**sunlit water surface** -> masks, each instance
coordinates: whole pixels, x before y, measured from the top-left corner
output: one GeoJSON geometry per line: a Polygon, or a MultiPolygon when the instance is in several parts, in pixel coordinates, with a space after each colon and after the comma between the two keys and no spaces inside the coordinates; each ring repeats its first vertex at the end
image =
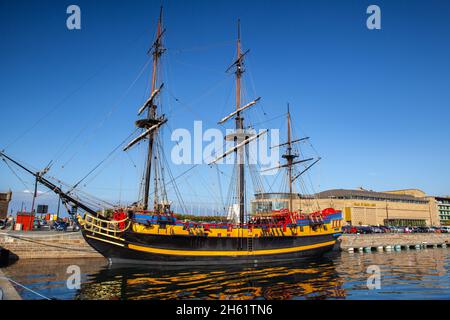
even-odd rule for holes
{"type": "MultiPolygon", "coordinates": [[[[202,267],[163,267],[157,268],[150,266],[110,266],[102,259],[60,260],[22,260],[2,270],[8,277],[47,297],[57,299],[277,299],[450,299],[450,250],[446,248],[385,252],[359,253],[335,252],[313,261],[255,266],[226,267],[220,266],[206,268],[202,267]],[[79,266],[82,276],[80,289],[71,289],[67,288],[68,268],[71,264],[79,266]],[[381,273],[380,288],[369,290],[367,284],[369,275],[367,271],[369,266],[378,266],[381,273]]],[[[20,295],[25,299],[41,299],[38,295],[24,289],[17,288],[20,295]]]]}

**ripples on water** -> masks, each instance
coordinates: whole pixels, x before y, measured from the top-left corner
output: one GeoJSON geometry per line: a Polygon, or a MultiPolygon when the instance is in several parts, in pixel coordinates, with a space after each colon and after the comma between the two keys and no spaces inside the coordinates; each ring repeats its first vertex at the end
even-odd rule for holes
{"type": "MultiPolygon", "coordinates": [[[[62,299],[238,299],[242,300],[251,299],[387,299],[450,299],[450,250],[442,248],[393,252],[354,254],[336,252],[314,261],[245,267],[165,267],[157,268],[149,266],[133,267],[107,266],[104,259],[64,260],[49,260],[19,261],[7,268],[2,269],[6,275],[40,293],[51,298],[62,299]],[[79,265],[83,274],[81,290],[70,290],[66,288],[67,268],[71,265],[79,265]],[[368,276],[366,269],[373,264],[381,268],[381,290],[368,290],[366,285],[368,276]]],[[[22,290],[18,291],[24,299],[38,299],[32,293],[22,290]]]]}

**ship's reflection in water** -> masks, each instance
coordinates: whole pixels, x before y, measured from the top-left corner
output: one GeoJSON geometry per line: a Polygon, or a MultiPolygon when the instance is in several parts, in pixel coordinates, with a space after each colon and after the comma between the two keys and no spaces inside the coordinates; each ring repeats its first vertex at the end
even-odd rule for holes
{"type": "MultiPolygon", "coordinates": [[[[355,254],[335,252],[325,257],[313,261],[253,266],[178,267],[130,266],[108,266],[104,259],[61,260],[22,260],[2,270],[6,275],[48,297],[59,299],[220,299],[402,299],[450,299],[450,250],[442,248],[391,252],[355,254]],[[82,273],[81,289],[72,290],[67,288],[66,284],[68,277],[67,266],[78,265],[82,273]],[[377,265],[381,272],[381,288],[377,290],[369,290],[367,286],[367,267],[377,265]]],[[[33,293],[18,289],[24,299],[39,299],[33,293]]]]}
{"type": "Polygon", "coordinates": [[[318,299],[330,297],[336,298],[346,296],[342,288],[342,283],[337,274],[333,262],[328,258],[323,258],[318,261],[306,263],[292,263],[280,265],[275,264],[262,266],[240,267],[206,267],[176,268],[162,267],[158,268],[114,267],[104,269],[90,279],[88,283],[84,283],[76,297],[78,299],[230,299],[237,300],[260,299],[291,299],[301,297],[308,299],[318,299]]]}

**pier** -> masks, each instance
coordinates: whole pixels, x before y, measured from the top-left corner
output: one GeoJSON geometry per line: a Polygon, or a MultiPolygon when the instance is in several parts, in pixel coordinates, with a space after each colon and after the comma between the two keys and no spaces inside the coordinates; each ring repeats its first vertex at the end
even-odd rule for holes
{"type": "Polygon", "coordinates": [[[450,245],[450,233],[387,233],[385,234],[347,234],[343,235],[339,238],[340,242],[340,249],[343,251],[358,252],[383,251],[387,251],[418,249],[429,247],[433,248],[442,247],[446,247],[450,245]]]}
{"type": "Polygon", "coordinates": [[[80,232],[58,232],[54,231],[32,232],[6,231],[8,232],[0,232],[0,247],[10,251],[10,259],[53,259],[76,258],[98,258],[102,256],[87,244],[83,238],[80,232]]]}

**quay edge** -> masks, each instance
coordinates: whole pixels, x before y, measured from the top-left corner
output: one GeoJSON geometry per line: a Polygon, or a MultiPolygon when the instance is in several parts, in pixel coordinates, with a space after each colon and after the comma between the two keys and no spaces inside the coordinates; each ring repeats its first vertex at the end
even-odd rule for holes
{"type": "Polygon", "coordinates": [[[340,245],[340,249],[347,252],[358,251],[362,252],[371,250],[381,251],[385,250],[386,251],[398,250],[402,248],[408,249],[413,248],[419,249],[428,247],[432,248],[439,247],[446,248],[450,243],[450,233],[443,233],[403,234],[389,233],[387,234],[344,234],[339,239],[340,245]]]}
{"type": "Polygon", "coordinates": [[[0,268],[0,291],[1,289],[0,296],[0,300],[22,300],[21,296],[18,293],[14,287],[6,277],[0,268]]]}

